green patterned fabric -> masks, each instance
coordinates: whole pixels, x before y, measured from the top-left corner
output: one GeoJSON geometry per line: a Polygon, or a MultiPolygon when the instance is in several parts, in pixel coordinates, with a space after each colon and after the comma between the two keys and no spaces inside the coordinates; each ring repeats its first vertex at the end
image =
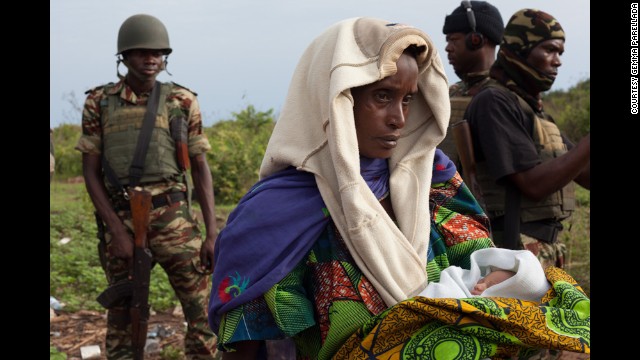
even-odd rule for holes
{"type": "MultiPolygon", "coordinates": [[[[232,350],[237,341],[277,339],[292,337],[296,344],[299,359],[330,359],[348,338],[375,315],[383,312],[387,308],[377,291],[356,265],[333,223],[329,223],[306,257],[283,279],[262,296],[227,313],[221,319],[218,347],[222,350],[232,350]]],[[[492,246],[488,229],[488,220],[460,177],[457,173],[453,178],[446,182],[432,185],[430,196],[432,220],[429,256],[427,269],[430,281],[438,281],[441,270],[452,264],[469,268],[469,256],[475,250],[492,246]]]]}
{"type": "Polygon", "coordinates": [[[430,196],[430,211],[432,215],[432,224],[428,255],[427,270],[429,282],[435,282],[440,281],[440,272],[452,264],[469,270],[470,265],[470,254],[476,250],[494,246],[489,236],[489,220],[457,172],[454,177],[447,182],[432,184],[430,196]]]}

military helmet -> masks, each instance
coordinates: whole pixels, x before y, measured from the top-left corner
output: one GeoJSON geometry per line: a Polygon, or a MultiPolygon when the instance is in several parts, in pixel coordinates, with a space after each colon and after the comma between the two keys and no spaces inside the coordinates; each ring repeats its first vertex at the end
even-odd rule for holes
{"type": "Polygon", "coordinates": [[[163,23],[155,17],[145,14],[137,14],[126,19],[121,26],[119,30],[117,42],[117,56],[128,50],[135,49],[146,49],[163,50],[165,55],[171,54],[172,50],[169,43],[169,38],[167,30],[163,23]]]}

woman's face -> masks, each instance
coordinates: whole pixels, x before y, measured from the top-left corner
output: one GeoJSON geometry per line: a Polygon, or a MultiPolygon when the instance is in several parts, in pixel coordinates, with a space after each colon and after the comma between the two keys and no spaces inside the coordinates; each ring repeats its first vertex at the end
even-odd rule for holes
{"type": "Polygon", "coordinates": [[[397,62],[397,73],[374,83],[350,89],[354,100],[354,116],[360,155],[370,158],[390,158],[400,136],[400,130],[405,126],[405,122],[408,116],[409,105],[413,97],[418,91],[417,81],[418,77],[418,68],[416,60],[410,55],[403,53],[397,62]]]}

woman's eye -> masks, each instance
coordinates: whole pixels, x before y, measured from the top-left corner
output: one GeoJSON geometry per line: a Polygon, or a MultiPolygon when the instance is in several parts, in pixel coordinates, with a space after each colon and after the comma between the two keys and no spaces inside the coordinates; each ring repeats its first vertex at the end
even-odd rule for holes
{"type": "Polygon", "coordinates": [[[389,101],[390,99],[389,95],[386,93],[382,92],[380,93],[376,93],[376,99],[380,101],[389,101]]]}
{"type": "Polygon", "coordinates": [[[406,104],[407,105],[412,102],[414,98],[413,95],[409,95],[404,98],[403,99],[403,104],[406,104]]]}

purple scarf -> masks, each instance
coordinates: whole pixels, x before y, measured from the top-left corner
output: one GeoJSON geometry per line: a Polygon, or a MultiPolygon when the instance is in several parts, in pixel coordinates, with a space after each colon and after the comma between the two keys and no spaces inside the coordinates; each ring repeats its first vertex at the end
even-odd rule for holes
{"type": "Polygon", "coordinates": [[[432,173],[432,184],[445,182],[452,178],[455,174],[457,170],[454,164],[440,149],[436,149],[435,153],[433,166],[432,173]]]}
{"type": "MultiPolygon", "coordinates": [[[[290,272],[309,251],[330,220],[330,216],[319,191],[313,174],[290,167],[258,182],[252,188],[241,200],[229,217],[225,228],[220,232],[215,245],[215,266],[212,278],[212,287],[209,305],[209,325],[217,334],[221,315],[230,310],[254,299],[263,294],[290,272]]],[[[360,157],[361,174],[376,197],[380,198],[389,191],[389,171],[386,159],[371,159],[360,157]]],[[[440,150],[436,150],[436,156],[434,162],[434,182],[443,182],[455,175],[455,166],[440,150]]]]}

